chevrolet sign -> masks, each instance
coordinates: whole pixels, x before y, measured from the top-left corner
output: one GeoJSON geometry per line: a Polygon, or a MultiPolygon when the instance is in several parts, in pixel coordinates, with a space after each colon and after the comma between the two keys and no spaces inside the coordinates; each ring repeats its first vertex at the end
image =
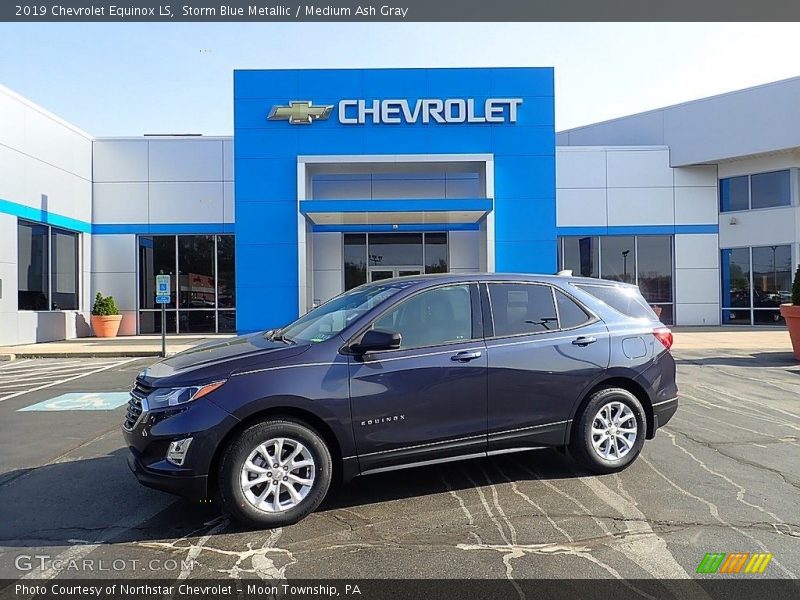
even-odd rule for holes
{"type": "MultiPolygon", "coordinates": [[[[435,123],[439,124],[468,123],[516,123],[519,106],[523,103],[523,98],[488,98],[481,105],[473,99],[454,99],[419,99],[411,103],[407,99],[361,100],[348,99],[340,101],[338,105],[338,119],[341,124],[364,124],[368,122],[375,124],[411,124],[419,122],[424,124],[435,123]]],[[[268,116],[268,120],[286,120],[291,124],[309,124],[316,120],[326,120],[332,112],[333,106],[313,106],[310,101],[291,101],[288,106],[273,106],[268,116]]]]}

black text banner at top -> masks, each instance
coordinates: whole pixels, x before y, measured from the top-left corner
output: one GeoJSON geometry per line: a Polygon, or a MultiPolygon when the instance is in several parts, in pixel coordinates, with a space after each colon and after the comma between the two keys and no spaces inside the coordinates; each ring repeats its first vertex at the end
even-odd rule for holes
{"type": "Polygon", "coordinates": [[[800,21],[800,3],[786,0],[658,0],[493,0],[489,2],[483,0],[322,0],[318,2],[283,0],[267,1],[247,0],[172,2],[165,0],[57,0],[27,2],[20,0],[6,0],[0,4],[0,21],[13,22],[243,22],[299,21],[330,22],[582,22],[602,21],[639,22],[743,22],[800,21]]]}

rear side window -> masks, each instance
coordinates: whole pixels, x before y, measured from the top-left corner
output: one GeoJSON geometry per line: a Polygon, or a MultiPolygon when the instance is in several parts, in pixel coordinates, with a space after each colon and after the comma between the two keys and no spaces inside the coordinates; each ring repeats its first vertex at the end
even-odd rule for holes
{"type": "Polygon", "coordinates": [[[558,322],[551,287],[546,285],[518,284],[507,283],[495,284],[489,283],[488,287],[496,336],[504,336],[544,332],[558,329],[558,322]]]}
{"type": "Polygon", "coordinates": [[[560,324],[560,329],[570,329],[578,327],[590,321],[591,317],[579,305],[560,290],[556,289],[556,299],[560,324]]]}
{"type": "Polygon", "coordinates": [[[577,287],[593,296],[624,315],[633,318],[642,318],[650,320],[657,320],[656,315],[642,297],[638,289],[634,287],[616,286],[582,285],[577,285],[577,287]]]}

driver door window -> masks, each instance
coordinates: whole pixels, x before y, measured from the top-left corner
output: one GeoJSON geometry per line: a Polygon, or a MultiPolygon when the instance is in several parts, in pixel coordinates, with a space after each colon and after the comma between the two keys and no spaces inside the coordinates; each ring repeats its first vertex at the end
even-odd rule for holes
{"type": "Polygon", "coordinates": [[[398,332],[401,336],[401,349],[439,345],[473,339],[473,323],[470,290],[468,285],[456,285],[436,288],[419,293],[402,302],[396,307],[375,321],[372,328],[398,332]]]}

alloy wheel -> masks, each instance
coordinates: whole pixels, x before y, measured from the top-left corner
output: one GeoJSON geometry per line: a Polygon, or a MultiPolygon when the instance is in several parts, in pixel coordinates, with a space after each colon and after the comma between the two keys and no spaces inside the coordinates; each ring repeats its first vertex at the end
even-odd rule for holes
{"type": "Polygon", "coordinates": [[[290,438],[281,437],[271,439],[259,445],[250,452],[241,469],[241,488],[244,496],[251,505],[258,510],[271,513],[284,512],[297,506],[304,500],[313,487],[316,468],[313,456],[307,447],[300,442],[290,438]]]}
{"type": "Polygon", "coordinates": [[[619,460],[629,453],[633,447],[637,437],[638,427],[636,418],[630,407],[622,402],[614,401],[606,404],[598,411],[592,421],[591,432],[592,446],[597,455],[606,460],[619,460]]]}

